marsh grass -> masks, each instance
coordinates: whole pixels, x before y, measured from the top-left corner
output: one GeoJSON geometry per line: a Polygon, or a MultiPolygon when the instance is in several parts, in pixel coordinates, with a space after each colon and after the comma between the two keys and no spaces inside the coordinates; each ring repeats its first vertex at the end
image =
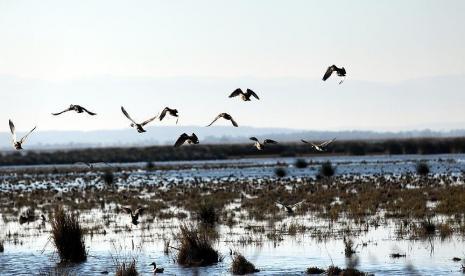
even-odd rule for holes
{"type": "Polygon", "coordinates": [[[206,232],[192,226],[182,225],[180,228],[180,232],[177,237],[179,239],[180,245],[177,257],[177,261],[180,265],[188,267],[197,266],[208,266],[220,262],[221,258],[217,250],[213,248],[211,240],[206,232]]]}
{"type": "Polygon", "coordinates": [[[416,165],[416,171],[418,175],[423,176],[427,176],[430,172],[430,168],[427,162],[425,161],[419,161],[416,165]]]}
{"type": "Polygon", "coordinates": [[[115,275],[118,276],[137,276],[138,274],[136,266],[136,262],[133,258],[133,260],[129,262],[118,262],[116,265],[116,271],[115,275]]]}
{"type": "Polygon", "coordinates": [[[214,205],[210,202],[205,202],[201,204],[200,204],[197,211],[197,217],[199,221],[206,224],[213,225],[219,221],[219,215],[216,210],[214,205]]]}
{"type": "Polygon", "coordinates": [[[319,275],[324,273],[325,271],[326,270],[316,267],[309,267],[308,269],[307,267],[306,274],[313,275],[319,275]]]}
{"type": "Polygon", "coordinates": [[[61,261],[62,262],[71,262],[76,263],[85,261],[87,258],[87,254],[85,246],[83,231],[79,223],[77,215],[71,214],[66,214],[62,208],[56,209],[51,222],[52,226],[52,240],[56,248],[61,261]]]}
{"type": "Polygon", "coordinates": [[[243,275],[255,273],[261,271],[257,269],[256,270],[255,266],[242,255],[240,254],[235,254],[233,258],[232,264],[231,267],[231,272],[236,275],[243,275]]]}
{"type": "Polygon", "coordinates": [[[322,163],[320,168],[319,171],[318,176],[323,178],[326,177],[326,178],[331,177],[335,175],[336,169],[332,164],[330,161],[325,161],[327,162],[322,163]]]}
{"type": "Polygon", "coordinates": [[[285,177],[286,175],[287,177],[287,173],[286,169],[279,167],[277,168],[275,168],[274,172],[276,177],[281,178],[285,177]]]}
{"type": "Polygon", "coordinates": [[[0,253],[3,253],[4,251],[4,241],[2,240],[0,240],[0,253]]]}
{"type": "Polygon", "coordinates": [[[304,159],[299,158],[299,159],[296,160],[294,165],[296,168],[303,169],[308,167],[308,162],[304,159]]]}
{"type": "Polygon", "coordinates": [[[355,249],[353,248],[354,244],[352,239],[344,237],[343,240],[344,245],[345,247],[344,251],[345,255],[345,257],[349,258],[354,254],[356,253],[355,249]]]}

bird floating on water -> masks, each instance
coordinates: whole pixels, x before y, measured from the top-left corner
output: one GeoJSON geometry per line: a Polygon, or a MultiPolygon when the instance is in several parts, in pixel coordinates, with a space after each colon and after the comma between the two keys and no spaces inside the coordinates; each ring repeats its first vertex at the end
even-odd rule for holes
{"type": "Polygon", "coordinates": [[[255,141],[254,146],[259,150],[263,150],[266,144],[277,144],[279,143],[271,139],[265,139],[262,144],[261,142],[260,144],[259,140],[255,137],[250,137],[249,139],[253,141],[255,141]]]}
{"type": "Polygon", "coordinates": [[[241,96],[241,99],[244,101],[250,101],[251,96],[255,97],[258,101],[259,99],[259,98],[257,94],[252,90],[251,89],[247,89],[245,93],[239,88],[238,88],[232,92],[229,97],[230,98],[236,97],[237,96],[241,96]]]}
{"type": "Polygon", "coordinates": [[[122,206],[121,211],[125,213],[130,214],[131,218],[133,224],[136,225],[139,223],[138,220],[140,215],[142,215],[142,214],[145,209],[142,207],[137,208],[134,212],[133,212],[131,208],[127,207],[123,207],[122,206]]]}
{"type": "Polygon", "coordinates": [[[95,113],[90,111],[83,107],[79,105],[75,105],[71,104],[68,108],[60,112],[56,113],[52,113],[52,115],[56,116],[69,111],[74,111],[78,113],[82,113],[85,112],[90,115],[93,116],[98,114],[95,113]]]}
{"type": "Polygon", "coordinates": [[[179,117],[178,113],[178,110],[176,109],[172,109],[168,107],[165,107],[161,113],[159,119],[161,122],[167,113],[172,116],[175,117],[176,117],[176,125],[178,122],[179,117]]]}
{"type": "Polygon", "coordinates": [[[335,65],[329,66],[323,77],[323,81],[325,81],[331,76],[334,71],[336,71],[336,72],[339,77],[343,77],[343,79],[338,83],[341,84],[342,84],[345,79],[346,75],[346,71],[344,67],[339,68],[335,65]]]}
{"type": "Polygon", "coordinates": [[[29,132],[25,135],[18,141],[16,136],[15,127],[12,121],[10,119],[9,121],[9,125],[12,136],[12,139],[13,145],[16,150],[20,150],[24,148],[22,146],[23,144],[31,133],[36,129],[36,126],[29,132]]]}
{"type": "Polygon", "coordinates": [[[154,120],[158,117],[158,114],[155,116],[139,124],[140,123],[137,123],[132,119],[124,108],[125,107],[121,106],[121,109],[124,115],[132,122],[130,125],[132,127],[137,128],[135,129],[140,133],[146,132],[146,131],[143,127],[154,120]]]}
{"type": "Polygon", "coordinates": [[[232,116],[227,113],[221,113],[208,125],[206,126],[208,127],[212,125],[212,124],[216,122],[219,118],[223,118],[223,119],[231,121],[231,122],[234,127],[238,127],[238,125],[234,119],[233,120],[232,116]]]}
{"type": "Polygon", "coordinates": [[[185,133],[184,133],[180,135],[180,136],[175,143],[174,147],[179,147],[185,143],[187,142],[189,144],[199,144],[199,140],[195,133],[192,133],[192,135],[189,135],[185,133]]]}
{"type": "Polygon", "coordinates": [[[288,214],[294,214],[295,210],[296,206],[297,207],[305,201],[303,200],[299,202],[292,205],[289,205],[282,203],[278,201],[276,201],[276,205],[281,208],[284,208],[288,214]]]}
{"type": "Polygon", "coordinates": [[[326,151],[326,147],[330,144],[336,140],[336,138],[333,138],[333,139],[323,142],[319,144],[315,144],[313,143],[302,139],[301,141],[304,143],[309,144],[316,150],[320,152],[322,152],[326,151]]]}
{"type": "Polygon", "coordinates": [[[155,262],[153,262],[149,265],[153,266],[153,273],[155,274],[159,273],[163,273],[164,272],[164,268],[157,268],[157,266],[155,262]]]}

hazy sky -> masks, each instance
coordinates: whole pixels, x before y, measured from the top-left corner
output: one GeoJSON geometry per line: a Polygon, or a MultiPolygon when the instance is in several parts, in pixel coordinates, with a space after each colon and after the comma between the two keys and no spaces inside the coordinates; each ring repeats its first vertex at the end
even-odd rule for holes
{"type": "Polygon", "coordinates": [[[390,129],[414,127],[436,127],[443,123],[456,125],[465,121],[463,80],[465,67],[465,1],[390,0],[382,1],[270,1],[243,0],[229,1],[118,1],[114,0],[62,1],[2,1],[0,5],[0,92],[4,99],[0,103],[0,131],[7,131],[7,119],[11,117],[17,122],[18,128],[24,130],[37,123],[40,129],[77,129],[124,128],[128,123],[119,113],[119,105],[125,104],[128,110],[141,120],[165,106],[179,107],[185,116],[182,124],[206,125],[220,111],[236,113],[243,125],[313,129],[390,129]],[[85,104],[99,112],[99,118],[78,118],[69,114],[63,118],[53,118],[48,115],[71,103],[85,104]],[[263,101],[259,103],[243,103],[228,99],[226,95],[239,86],[253,88],[262,95],[263,101]],[[349,78],[339,87],[336,81],[324,83],[320,80],[327,66],[333,64],[347,67],[349,78]],[[422,79],[432,86],[413,85],[416,91],[409,90],[412,81],[422,83],[422,79]],[[430,89],[423,99],[421,89],[430,89]],[[451,76],[451,82],[440,81],[451,76]]]}

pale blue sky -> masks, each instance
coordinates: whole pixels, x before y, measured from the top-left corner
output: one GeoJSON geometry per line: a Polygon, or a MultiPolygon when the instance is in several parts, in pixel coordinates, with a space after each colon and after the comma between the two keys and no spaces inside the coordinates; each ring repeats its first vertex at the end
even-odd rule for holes
{"type": "MultiPolygon", "coordinates": [[[[465,111],[457,104],[465,101],[463,90],[465,63],[465,1],[390,0],[382,1],[255,1],[251,0],[227,1],[92,1],[7,1],[1,0],[0,5],[0,85],[2,95],[13,92],[16,96],[6,95],[1,103],[0,119],[5,122],[11,117],[17,121],[18,128],[23,130],[37,123],[40,129],[76,129],[127,128],[127,123],[119,112],[119,106],[124,103],[134,116],[142,119],[166,105],[180,108],[185,117],[181,122],[187,124],[204,125],[219,112],[226,111],[239,118],[242,125],[312,129],[400,129],[420,127],[458,126],[465,121],[465,111]],[[99,119],[69,117],[52,118],[48,114],[72,103],[80,103],[98,111],[99,119]],[[255,88],[264,100],[259,103],[242,103],[228,99],[226,95],[238,86],[255,88]],[[324,83],[320,81],[326,67],[334,63],[347,67],[348,79],[340,86],[335,82],[324,83]],[[444,76],[452,78],[450,82],[436,82],[444,76]],[[409,82],[415,82],[416,92],[409,89],[409,82]],[[421,79],[432,85],[423,87],[421,79]],[[192,92],[200,92],[200,97],[193,96],[192,92]]],[[[7,123],[0,125],[0,131],[7,131],[7,123]]]]}

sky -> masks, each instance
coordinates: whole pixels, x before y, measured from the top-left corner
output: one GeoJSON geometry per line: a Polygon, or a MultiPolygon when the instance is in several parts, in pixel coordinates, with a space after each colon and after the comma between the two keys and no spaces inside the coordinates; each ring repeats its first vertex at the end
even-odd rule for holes
{"type": "MultiPolygon", "coordinates": [[[[7,119],[12,118],[19,129],[24,131],[37,124],[41,130],[91,130],[128,128],[128,123],[119,110],[123,104],[133,117],[143,120],[157,113],[165,106],[179,108],[181,115],[180,125],[207,125],[219,112],[229,112],[241,125],[271,127],[324,130],[352,129],[395,130],[422,128],[442,129],[465,128],[464,93],[465,71],[465,1],[394,0],[376,1],[305,1],[244,0],[230,1],[121,1],[115,0],[51,1],[0,0],[0,95],[4,98],[0,102],[0,131],[8,131],[7,119]],[[99,114],[95,119],[70,113],[57,118],[50,115],[72,103],[84,105],[99,114]],[[341,86],[336,80],[320,81],[324,72],[331,63],[347,68],[348,77],[341,86]],[[238,87],[254,89],[262,98],[259,102],[244,103],[226,96],[238,87]]],[[[160,123],[173,125],[174,121],[160,123]]]]}

